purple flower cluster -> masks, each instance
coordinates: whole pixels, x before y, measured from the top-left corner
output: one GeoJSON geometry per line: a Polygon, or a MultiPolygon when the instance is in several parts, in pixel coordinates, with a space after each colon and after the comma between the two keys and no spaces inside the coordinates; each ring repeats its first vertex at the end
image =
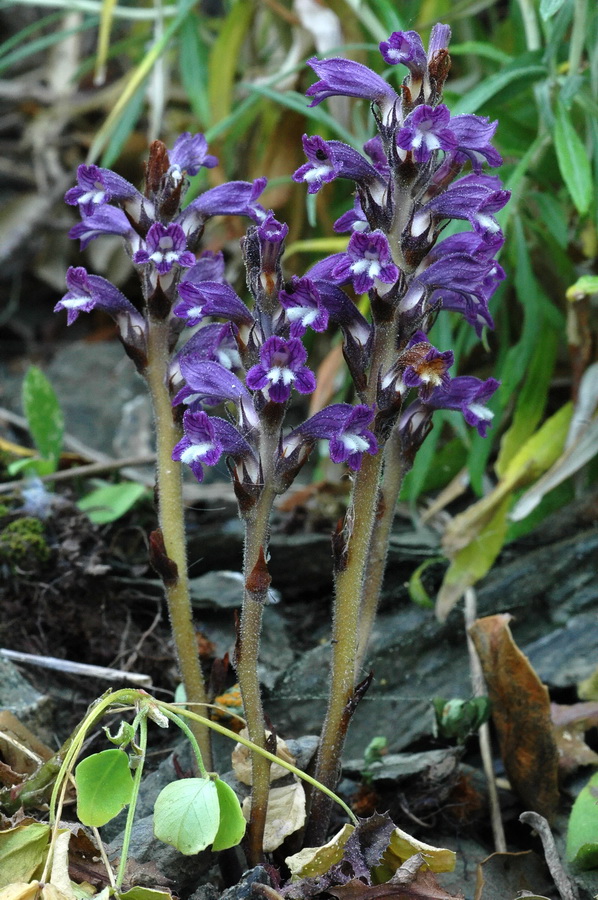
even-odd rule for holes
{"type": "Polygon", "coordinates": [[[350,233],[346,251],[323,259],[301,277],[284,278],[281,263],[288,227],[257,203],[266,181],[230,182],[206,191],[182,210],[187,177],[217,164],[202,135],[183,134],[170,151],[158,141],[152,146],[143,194],[115,172],[95,166],[80,166],[77,185],[66,193],[66,202],[79,208],[83,220],[70,231],[83,247],[102,234],[120,234],[141,281],[145,308],[140,313],[109,281],[74,267],[67,275],[68,292],[55,308],[67,310],[69,325],[81,311],[101,308],[114,317],[124,344],[142,373],[147,363],[147,335],[153,321],[166,321],[172,334],[169,373],[174,405],[180,407],[184,436],[173,450],[173,458],[187,464],[201,482],[204,467],[216,464],[223,454],[229,459],[241,508],[253,499],[267,476],[278,493],[286,488],[317,441],[327,440],[331,459],[358,471],[366,454],[375,454],[396,427],[409,457],[427,433],[434,409],[461,409],[466,421],[484,435],[492,418],[485,404],[499,385],[493,380],[449,376],[454,354],[434,348],[426,335],[439,309],[460,313],[479,335],[484,326],[493,327],[488,302],[504,274],[495,257],[504,242],[494,215],[509,199],[497,178],[482,173],[482,165],[498,166],[501,159],[490,143],[496,124],[474,115],[453,116],[441,102],[441,88],[448,72],[448,26],[435,26],[427,54],[416,32],[397,32],[379,46],[385,62],[408,68],[400,94],[369,68],[347,59],[309,60],[319,79],[307,92],[313,106],[334,95],[369,99],[379,131],[364,147],[364,155],[342,142],[304,136],[303,143],[307,161],[292,177],[314,193],[338,177],[355,183],[354,207],[335,222],[336,231],[350,233]],[[359,402],[331,404],[288,434],[283,432],[284,414],[294,392],[309,395],[317,388],[303,342],[306,331],[322,332],[335,322],[343,336],[343,351],[359,402]],[[243,215],[253,221],[241,243],[251,301],[249,307],[225,280],[222,255],[198,252],[206,220],[214,215],[243,215]],[[369,294],[372,322],[362,315],[346,288],[369,294]],[[466,230],[438,242],[442,229],[449,219],[462,220],[466,230]],[[177,341],[185,325],[194,331],[177,351],[177,341]],[[225,418],[211,414],[217,404],[225,408],[225,418]]]}
{"type": "MultiPolygon", "coordinates": [[[[484,405],[498,387],[497,381],[449,377],[452,355],[432,349],[426,334],[441,309],[460,313],[480,336],[484,327],[494,327],[488,303],[505,274],[496,259],[504,240],[495,216],[510,198],[497,177],[482,172],[483,166],[498,167],[502,159],[491,143],[498,123],[470,114],[453,116],[442,102],[442,88],[451,64],[447,49],[451,30],[444,24],[433,28],[427,53],[417,32],[396,32],[379,45],[382,57],[388,65],[403,65],[407,70],[399,93],[366,66],[348,59],[308,60],[319,79],[307,92],[313,106],[334,95],[368,99],[378,127],[378,134],[366,143],[363,155],[342,142],[304,136],[303,141],[307,162],[292,175],[295,181],[305,183],[311,194],[337,178],[349,179],[355,186],[355,206],[336,221],[334,230],[351,234],[346,251],[329,258],[316,266],[318,277],[341,288],[349,286],[358,294],[369,293],[373,319],[373,345],[381,328],[393,327],[397,352],[393,360],[366,374],[370,381],[354,379],[364,402],[374,402],[378,421],[382,415],[388,433],[389,422],[397,425],[411,446],[414,441],[413,416],[429,421],[434,408],[461,409],[467,422],[484,435],[493,416],[484,405]],[[437,241],[448,220],[462,220],[466,229],[441,241],[437,241]],[[409,408],[404,405],[409,391],[418,391],[409,408]],[[462,172],[469,163],[472,172],[462,172]]],[[[425,436],[426,429],[418,427],[418,435],[425,436]]]]}

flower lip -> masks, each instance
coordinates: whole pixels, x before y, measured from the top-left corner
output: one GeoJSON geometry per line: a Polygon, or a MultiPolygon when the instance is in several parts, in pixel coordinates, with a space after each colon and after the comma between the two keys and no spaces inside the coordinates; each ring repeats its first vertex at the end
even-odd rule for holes
{"type": "Polygon", "coordinates": [[[296,429],[289,437],[292,439],[295,432],[312,439],[327,439],[329,443],[330,455],[333,462],[339,463],[346,462],[351,469],[356,470],[360,468],[364,451],[374,456],[378,449],[378,443],[374,435],[368,428],[375,416],[375,408],[364,405],[354,406],[344,403],[330,405],[313,416],[296,429]]]}
{"type": "Polygon", "coordinates": [[[193,266],[196,262],[195,255],[186,249],[186,236],[181,226],[173,222],[166,226],[159,222],[155,222],[149,230],[146,239],[146,248],[137,251],[133,256],[133,262],[138,265],[153,264],[160,275],[170,272],[174,265],[187,268],[193,266]]]}
{"type": "Polygon", "coordinates": [[[300,340],[296,338],[284,339],[277,336],[272,336],[266,340],[260,349],[260,362],[249,369],[246,376],[246,385],[253,390],[267,390],[269,399],[277,403],[284,403],[289,399],[292,387],[304,394],[314,392],[316,385],[315,375],[304,365],[307,358],[307,353],[300,340]]]}

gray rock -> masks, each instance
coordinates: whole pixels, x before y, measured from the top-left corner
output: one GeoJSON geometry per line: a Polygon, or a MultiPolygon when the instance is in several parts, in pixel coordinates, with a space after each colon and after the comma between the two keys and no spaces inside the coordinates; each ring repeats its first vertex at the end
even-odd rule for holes
{"type": "MultiPolygon", "coordinates": [[[[160,873],[175,885],[178,893],[193,891],[214,863],[214,855],[209,849],[192,856],[185,856],[173,847],[160,841],[154,836],[152,815],[139,819],[134,823],[128,858],[138,863],[153,863],[160,873]]],[[[108,857],[113,864],[122,852],[123,835],[122,833],[106,846],[108,857]]]]}
{"type": "Polygon", "coordinates": [[[252,884],[263,884],[269,886],[273,885],[267,873],[265,868],[261,866],[256,866],[244,874],[239,884],[233,886],[224,891],[221,895],[221,900],[250,900],[256,896],[252,889],[252,884]]]}
{"type": "Polygon", "coordinates": [[[595,669],[598,656],[598,625],[595,613],[583,613],[570,619],[562,628],[533,642],[526,647],[526,654],[542,681],[554,687],[570,687],[590,676],[595,669]]]}
{"type": "Polygon", "coordinates": [[[49,739],[48,731],[51,717],[52,703],[49,696],[40,693],[23,677],[19,669],[8,660],[0,656],[0,709],[5,709],[11,712],[25,725],[37,734],[43,740],[49,739]]]}

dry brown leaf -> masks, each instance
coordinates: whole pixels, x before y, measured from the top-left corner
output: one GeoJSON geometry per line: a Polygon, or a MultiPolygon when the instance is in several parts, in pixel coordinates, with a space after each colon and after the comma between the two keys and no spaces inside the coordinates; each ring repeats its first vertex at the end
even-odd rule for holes
{"type": "Polygon", "coordinates": [[[567,774],[575,772],[578,767],[588,765],[598,765],[598,754],[587,745],[584,738],[585,732],[594,727],[598,726],[598,702],[588,702],[568,705],[551,704],[551,714],[559,757],[559,766],[562,773],[567,774]]]}
{"type": "Polygon", "coordinates": [[[469,630],[479,656],[492,705],[492,716],[497,732],[501,756],[512,787],[524,802],[527,808],[535,810],[550,820],[556,811],[559,799],[557,778],[558,770],[558,754],[550,716],[550,703],[547,689],[541,682],[528,660],[514,642],[509,628],[510,614],[501,614],[478,619],[469,630]]]}
{"type": "MultiPolygon", "coordinates": [[[[236,744],[231,756],[232,765],[236,778],[242,783],[248,785],[252,785],[252,766],[251,762],[252,750],[241,744],[236,744]]],[[[284,740],[277,738],[276,751],[276,755],[290,764],[295,765],[296,761],[295,757],[291,754],[284,740]]],[[[276,780],[288,775],[289,771],[285,768],[276,764],[272,764],[270,772],[270,781],[276,780]]],[[[247,738],[248,733],[246,728],[239,732],[241,736],[247,738]]]]}
{"type": "Polygon", "coordinates": [[[34,900],[39,887],[39,882],[36,881],[28,883],[21,882],[9,884],[0,889],[0,900],[34,900]]]}
{"type": "MultiPolygon", "coordinates": [[[[273,788],[269,791],[269,800],[264,835],[263,848],[265,852],[271,852],[281,845],[288,836],[304,826],[306,815],[306,801],[305,792],[301,783],[297,781],[289,785],[273,788]]],[[[242,810],[245,817],[249,819],[251,801],[248,796],[243,802],[242,810]]]]}
{"type": "Polygon", "coordinates": [[[11,712],[7,710],[0,710],[0,754],[4,762],[16,776],[22,775],[29,776],[39,768],[40,762],[44,762],[52,757],[53,751],[44,744],[11,712]]]}
{"type": "Polygon", "coordinates": [[[413,872],[410,864],[415,857],[405,863],[395,874],[390,882],[378,885],[367,885],[358,879],[354,879],[344,885],[328,888],[328,892],[340,900],[385,900],[385,898],[394,898],[394,900],[463,900],[463,894],[451,894],[440,886],[434,874],[430,871],[421,870],[413,872]]]}

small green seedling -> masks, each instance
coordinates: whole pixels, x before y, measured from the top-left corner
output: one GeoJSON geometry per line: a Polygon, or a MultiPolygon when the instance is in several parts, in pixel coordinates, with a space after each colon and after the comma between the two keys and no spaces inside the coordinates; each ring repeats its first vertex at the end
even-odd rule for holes
{"type": "Polygon", "coordinates": [[[467,700],[435,698],[432,701],[436,717],[436,731],[437,735],[446,739],[456,739],[459,744],[463,744],[469,735],[478,731],[481,725],[488,721],[491,710],[491,705],[488,697],[478,697],[467,700]]]}
{"type": "Polygon", "coordinates": [[[21,471],[38,476],[51,474],[57,470],[63,443],[64,427],[64,416],[54,389],[44,373],[37,366],[32,366],[27,370],[22,387],[22,405],[32,440],[38,453],[36,457],[18,460],[8,466],[9,475],[14,475],[21,471]]]}

